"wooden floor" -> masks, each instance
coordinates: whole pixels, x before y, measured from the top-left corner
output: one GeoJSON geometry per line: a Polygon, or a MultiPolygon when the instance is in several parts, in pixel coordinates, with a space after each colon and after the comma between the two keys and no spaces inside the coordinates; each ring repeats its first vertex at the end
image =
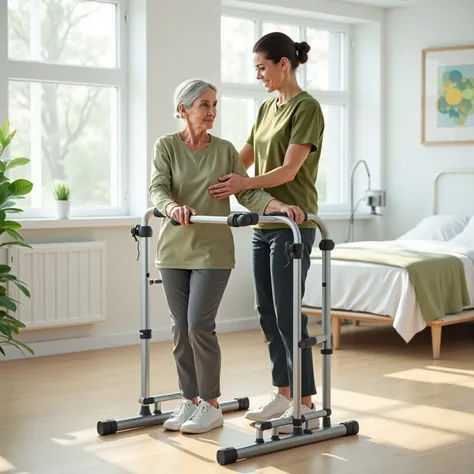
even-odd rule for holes
{"type": "MultiPolygon", "coordinates": [[[[137,415],[140,377],[139,347],[132,347],[0,363],[0,474],[139,474],[224,473],[229,472],[279,474],[321,473],[326,474],[416,474],[474,473],[474,324],[446,327],[441,361],[432,361],[430,333],[425,331],[406,346],[390,327],[344,327],[342,333],[342,349],[334,354],[332,373],[333,423],[354,419],[360,423],[360,435],[330,441],[250,459],[223,468],[215,462],[215,451],[221,446],[234,446],[253,441],[254,431],[243,418],[242,413],[226,415],[224,428],[202,435],[170,434],[158,426],[101,438],[96,434],[96,421],[137,415]]],[[[223,355],[222,400],[248,395],[253,403],[261,402],[270,388],[269,365],[266,346],[259,331],[220,335],[223,355]]],[[[170,342],[152,344],[152,391],[156,394],[177,390],[170,342]]],[[[319,351],[314,351],[318,386],[321,380],[319,351]]],[[[319,331],[319,326],[312,326],[313,335],[319,331]]]]}

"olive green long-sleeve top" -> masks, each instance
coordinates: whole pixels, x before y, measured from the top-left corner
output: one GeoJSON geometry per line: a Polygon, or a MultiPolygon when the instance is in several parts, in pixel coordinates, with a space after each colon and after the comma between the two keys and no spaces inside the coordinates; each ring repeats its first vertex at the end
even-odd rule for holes
{"type": "MultiPolygon", "coordinates": [[[[185,145],[179,133],[159,137],[154,146],[149,194],[153,204],[164,216],[167,205],[174,201],[180,205],[187,205],[195,209],[198,215],[226,216],[230,214],[230,199],[217,200],[209,192],[209,186],[218,182],[218,178],[229,173],[234,173],[247,177],[245,169],[234,146],[230,142],[211,135],[211,139],[207,149],[200,151],[193,151],[185,145]]],[[[187,226],[173,226],[169,219],[165,218],[159,233],[155,263],[158,268],[204,269],[232,269],[235,264],[235,253],[232,232],[228,225],[218,224],[191,224],[187,226]]],[[[262,190],[250,190],[236,193],[238,202],[251,211],[262,215],[269,202],[274,199],[270,194],[262,190]]]]}

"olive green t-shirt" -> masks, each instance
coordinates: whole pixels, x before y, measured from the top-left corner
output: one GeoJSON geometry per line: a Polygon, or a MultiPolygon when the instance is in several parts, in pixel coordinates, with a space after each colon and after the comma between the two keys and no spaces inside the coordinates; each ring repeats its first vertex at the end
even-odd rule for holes
{"type": "MultiPolygon", "coordinates": [[[[283,165],[287,149],[290,144],[312,144],[311,151],[294,178],[294,180],[275,187],[266,189],[272,196],[286,204],[297,205],[306,213],[318,214],[318,194],[315,185],[317,178],[325,125],[321,107],[318,101],[308,93],[304,91],[280,106],[277,106],[277,98],[273,98],[265,102],[261,107],[247,142],[254,147],[255,165],[255,176],[262,175],[283,165]]],[[[258,224],[257,228],[274,228],[285,227],[285,224],[258,224]]],[[[313,222],[300,224],[301,228],[316,227],[313,222]]]]}
{"type": "MultiPolygon", "coordinates": [[[[195,209],[198,215],[219,216],[228,216],[230,212],[230,199],[215,199],[209,192],[209,186],[218,183],[218,178],[230,173],[234,173],[247,177],[246,171],[234,146],[228,141],[212,136],[208,147],[201,151],[193,151],[185,145],[179,133],[159,137],[154,146],[149,194],[153,204],[164,216],[166,206],[173,201],[181,205],[187,205],[195,209]]],[[[235,266],[234,243],[231,228],[226,224],[204,224],[196,223],[185,226],[173,226],[168,218],[164,218],[158,238],[155,264],[159,268],[204,269],[231,269],[235,266]]],[[[261,189],[238,192],[236,196],[238,202],[251,211],[263,215],[265,209],[273,197],[261,189]]]]}

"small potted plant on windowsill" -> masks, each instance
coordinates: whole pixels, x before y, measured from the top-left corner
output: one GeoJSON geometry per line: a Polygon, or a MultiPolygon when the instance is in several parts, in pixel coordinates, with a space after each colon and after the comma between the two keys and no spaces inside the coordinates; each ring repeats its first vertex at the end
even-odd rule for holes
{"type": "Polygon", "coordinates": [[[56,201],[57,209],[57,219],[68,219],[70,215],[70,199],[72,192],[70,187],[66,184],[57,184],[53,189],[53,194],[56,201]]]}

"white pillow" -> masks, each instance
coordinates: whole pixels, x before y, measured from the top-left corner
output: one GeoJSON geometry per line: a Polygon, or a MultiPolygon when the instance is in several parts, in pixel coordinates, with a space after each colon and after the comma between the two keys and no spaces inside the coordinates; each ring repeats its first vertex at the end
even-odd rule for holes
{"type": "Polygon", "coordinates": [[[397,239],[400,240],[424,240],[447,241],[452,239],[462,232],[471,218],[471,216],[453,215],[434,215],[423,219],[412,229],[397,239]]]}
{"type": "Polygon", "coordinates": [[[474,246],[474,217],[472,217],[464,228],[462,232],[455,236],[451,241],[456,244],[462,244],[467,245],[474,246]]]}

